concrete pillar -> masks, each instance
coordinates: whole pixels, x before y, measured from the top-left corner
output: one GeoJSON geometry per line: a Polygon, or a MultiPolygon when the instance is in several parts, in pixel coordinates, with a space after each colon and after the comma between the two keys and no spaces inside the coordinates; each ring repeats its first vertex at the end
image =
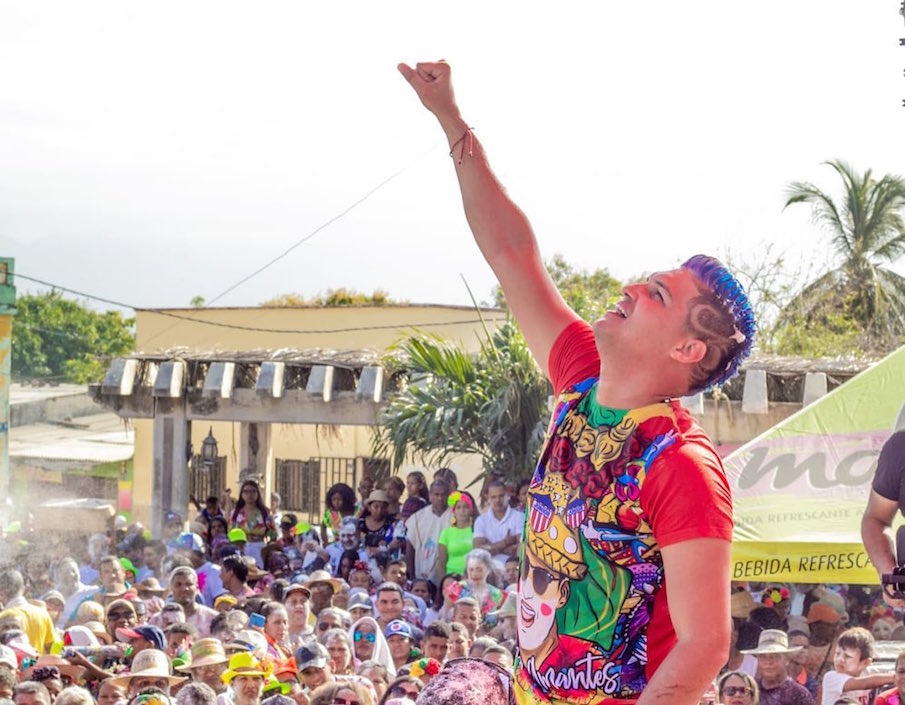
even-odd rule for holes
{"type": "Polygon", "coordinates": [[[190,437],[190,431],[183,404],[180,400],[168,414],[155,414],[153,422],[153,465],[152,488],[152,534],[160,536],[163,526],[163,519],[167,511],[177,511],[183,518],[187,518],[189,496],[188,462],[186,458],[187,443],[190,437]]]}
{"type": "Polygon", "coordinates": [[[742,404],[742,412],[752,414],[764,414],[768,413],[768,397],[765,370],[752,370],[748,369],[745,373],[742,404]]]}
{"type": "Polygon", "coordinates": [[[804,406],[808,405],[827,394],[828,389],[826,373],[820,372],[812,372],[805,375],[803,390],[803,398],[802,402],[804,406]]]}
{"type": "Polygon", "coordinates": [[[13,282],[14,258],[0,258],[0,503],[0,526],[4,526],[12,519],[9,515],[13,505],[6,505],[10,497],[9,430],[10,411],[9,400],[11,377],[11,346],[12,322],[15,311],[16,290],[13,282]]]}
{"type": "Polygon", "coordinates": [[[262,489],[264,493],[265,503],[269,505],[269,498],[273,485],[273,466],[272,425],[268,423],[240,423],[239,473],[240,484],[247,474],[254,474],[262,478],[262,489]],[[252,452],[256,441],[257,453],[252,452]]]}

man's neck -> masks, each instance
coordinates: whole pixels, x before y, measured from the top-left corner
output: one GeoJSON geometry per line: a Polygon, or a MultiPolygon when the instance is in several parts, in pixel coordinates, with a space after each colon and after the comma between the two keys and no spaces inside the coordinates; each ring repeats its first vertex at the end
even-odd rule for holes
{"type": "Polygon", "coordinates": [[[508,510],[508,507],[504,507],[502,510],[498,511],[492,507],[491,509],[494,517],[498,520],[500,520],[504,518],[508,510]]]}
{"type": "Polygon", "coordinates": [[[439,517],[443,516],[446,512],[448,508],[446,505],[445,507],[445,505],[438,510],[437,508],[432,505],[432,510],[435,516],[439,517]]]}
{"type": "Polygon", "coordinates": [[[664,385],[662,380],[653,380],[648,371],[644,372],[637,368],[630,370],[620,371],[609,366],[605,371],[602,364],[600,377],[597,385],[595,400],[599,405],[614,409],[633,409],[647,406],[664,401],[674,395],[664,390],[673,385],[664,385]]]}

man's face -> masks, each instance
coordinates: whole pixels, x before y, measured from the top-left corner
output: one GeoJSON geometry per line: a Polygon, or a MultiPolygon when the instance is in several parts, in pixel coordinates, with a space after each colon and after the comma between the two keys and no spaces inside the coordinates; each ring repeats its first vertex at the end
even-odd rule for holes
{"type": "Polygon", "coordinates": [[[514,584],[518,582],[519,572],[519,565],[518,560],[508,560],[505,564],[504,577],[506,586],[514,584]]]}
{"type": "Polygon", "coordinates": [[[164,678],[148,677],[137,676],[132,678],[130,682],[128,696],[130,699],[141,692],[153,688],[161,691],[169,695],[170,691],[170,687],[168,679],[164,678]]]}
{"type": "Polygon", "coordinates": [[[309,600],[307,594],[300,590],[297,590],[290,593],[286,598],[284,603],[291,623],[303,626],[307,624],[310,614],[310,609],[309,600]]]}
{"type": "Polygon", "coordinates": [[[696,337],[688,331],[689,310],[695,308],[696,300],[700,295],[696,278],[690,271],[683,269],[654,273],[647,281],[629,285],[623,288],[623,297],[616,306],[592,325],[595,339],[602,357],[643,364],[661,362],[671,357],[674,348],[683,341],[696,337]]]}
{"type": "Polygon", "coordinates": [[[387,640],[390,652],[395,662],[407,659],[411,651],[411,642],[408,637],[397,634],[393,634],[387,640]]]}
{"type": "Polygon", "coordinates": [[[756,656],[758,664],[758,671],[762,678],[770,682],[776,682],[786,679],[786,655],[782,654],[760,654],[756,656]]]}
{"type": "Polygon", "coordinates": [[[474,606],[457,604],[454,608],[454,615],[453,620],[462,624],[468,629],[470,636],[474,637],[480,625],[481,619],[479,609],[474,606]]]}
{"type": "Polygon", "coordinates": [[[379,615],[380,619],[386,622],[401,618],[403,609],[403,602],[402,598],[396,591],[388,590],[379,591],[375,607],[379,615]]]}
{"type": "Polygon", "coordinates": [[[125,697],[125,690],[121,687],[112,683],[108,680],[102,682],[98,690],[97,705],[113,705],[125,697]]]}
{"type": "Polygon", "coordinates": [[[446,511],[449,492],[439,485],[432,485],[429,492],[429,500],[434,513],[441,514],[446,511]]]}
{"type": "Polygon", "coordinates": [[[550,634],[556,630],[556,611],[565,604],[569,595],[569,584],[567,579],[548,570],[531,551],[525,551],[519,582],[519,602],[518,613],[519,645],[524,650],[536,650],[550,634]]]}
{"type": "Polygon", "coordinates": [[[470,648],[470,642],[467,636],[463,633],[459,631],[453,631],[448,642],[448,659],[463,658],[467,656],[470,648]]]}
{"type": "Polygon", "coordinates": [[[810,644],[809,638],[803,634],[795,634],[789,637],[789,642],[791,647],[803,647],[799,651],[789,654],[789,661],[795,664],[800,668],[804,666],[808,658],[808,648],[810,644]]]}
{"type": "Polygon", "coordinates": [[[171,588],[173,600],[184,607],[194,603],[197,592],[197,581],[195,577],[186,573],[179,573],[173,579],[171,583],[171,588]]]}
{"type": "Polygon", "coordinates": [[[27,692],[16,694],[14,701],[16,705],[50,705],[49,700],[41,694],[27,692]]]}
{"type": "Polygon", "coordinates": [[[407,578],[407,570],[404,564],[395,563],[388,566],[385,577],[387,581],[396,583],[401,586],[405,585],[407,578]]]}
{"type": "Polygon", "coordinates": [[[107,631],[111,636],[115,636],[115,630],[121,628],[135,626],[136,622],[136,616],[134,610],[129,606],[120,603],[112,605],[108,611],[106,617],[106,623],[107,631]]]}
{"type": "Polygon", "coordinates": [[[190,644],[189,635],[182,633],[172,632],[166,636],[167,645],[166,652],[171,659],[176,657],[182,652],[190,648],[190,644]]]}
{"type": "Polygon", "coordinates": [[[341,628],[342,624],[341,620],[338,615],[331,613],[319,615],[317,626],[318,638],[319,638],[330,629],[341,628]]]}
{"type": "Polygon", "coordinates": [[[122,583],[124,578],[124,572],[122,566],[117,562],[113,562],[107,561],[100,568],[99,575],[101,583],[107,591],[111,591],[118,585],[122,583]]]}
{"type": "Polygon", "coordinates": [[[359,543],[359,535],[357,530],[355,527],[347,526],[342,526],[339,533],[339,538],[344,550],[357,550],[359,543]]]}
{"type": "Polygon", "coordinates": [[[252,705],[259,702],[263,689],[263,678],[260,676],[237,676],[233,678],[231,685],[236,705],[252,705]]]}
{"type": "Polygon", "coordinates": [[[361,496],[363,501],[366,500],[373,490],[374,486],[373,478],[365,474],[360,480],[358,488],[359,495],[361,496]]]}
{"type": "Polygon", "coordinates": [[[317,582],[317,583],[307,585],[311,592],[311,600],[317,605],[324,606],[330,603],[334,594],[333,588],[331,584],[326,582],[317,582]]]}
{"type": "Polygon", "coordinates": [[[209,686],[216,693],[222,693],[226,688],[221,677],[226,671],[226,663],[215,663],[208,666],[200,666],[192,669],[192,680],[198,683],[204,683],[209,686]]]}
{"type": "Polygon", "coordinates": [[[156,568],[158,559],[158,554],[154,548],[147,546],[143,548],[142,557],[144,565],[151,568],[156,568]]]}
{"type": "Polygon", "coordinates": [[[69,560],[65,560],[57,570],[58,585],[64,588],[64,592],[68,592],[73,589],[78,584],[79,578],[79,573],[77,565],[69,560]]]}
{"type": "Polygon", "coordinates": [[[493,511],[498,514],[505,512],[508,505],[508,494],[504,488],[499,486],[492,486],[488,492],[488,500],[493,511]]]}
{"type": "Polygon", "coordinates": [[[846,674],[854,677],[859,676],[871,663],[871,658],[862,659],[861,653],[859,649],[850,647],[843,647],[837,644],[834,655],[834,668],[837,672],[846,674]]]}
{"type": "Polygon", "coordinates": [[[413,584],[410,592],[414,595],[420,598],[427,604],[431,603],[430,592],[426,583],[424,580],[416,580],[413,584]]]}
{"type": "Polygon", "coordinates": [[[830,643],[834,638],[836,631],[836,625],[826,622],[818,621],[810,624],[811,638],[811,643],[815,646],[824,646],[830,643]]]}
{"type": "Polygon", "coordinates": [[[298,673],[301,681],[309,690],[313,690],[327,682],[330,676],[329,667],[320,668],[314,667],[308,667],[298,673]]]}
{"type": "Polygon", "coordinates": [[[426,658],[433,658],[443,664],[446,660],[449,649],[449,641],[446,637],[440,636],[430,636],[426,638],[424,645],[424,653],[426,658]]]}

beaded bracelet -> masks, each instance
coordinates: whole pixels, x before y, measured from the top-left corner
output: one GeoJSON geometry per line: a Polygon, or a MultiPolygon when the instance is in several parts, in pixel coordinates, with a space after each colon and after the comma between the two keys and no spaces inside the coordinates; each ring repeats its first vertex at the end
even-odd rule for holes
{"type": "Polygon", "coordinates": [[[453,157],[456,148],[461,142],[462,146],[457,164],[461,165],[464,159],[466,147],[466,143],[469,157],[473,156],[473,127],[468,127],[464,133],[452,146],[449,153],[449,157],[453,157]]]}

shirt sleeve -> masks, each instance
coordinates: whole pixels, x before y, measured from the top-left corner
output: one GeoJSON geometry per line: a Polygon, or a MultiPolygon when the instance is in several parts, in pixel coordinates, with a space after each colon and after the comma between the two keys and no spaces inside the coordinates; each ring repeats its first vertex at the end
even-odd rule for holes
{"type": "Polygon", "coordinates": [[[824,676],[822,686],[822,692],[821,705],[833,705],[838,698],[842,695],[844,684],[852,677],[847,674],[841,673],[834,670],[829,670],[824,676]]]}
{"type": "Polygon", "coordinates": [[[448,529],[443,529],[440,534],[438,538],[438,544],[448,547],[449,543],[449,533],[448,529]]]}
{"type": "Polygon", "coordinates": [[[548,369],[555,395],[559,394],[566,388],[590,377],[598,375],[600,371],[600,361],[591,325],[581,319],[571,323],[562,331],[552,346],[548,362],[548,369]]]}
{"type": "Polygon", "coordinates": [[[473,538],[488,538],[486,532],[486,524],[485,515],[482,514],[477,517],[474,522],[473,527],[473,538]]]}
{"type": "Polygon", "coordinates": [[[731,541],[733,528],[731,495],[725,473],[716,452],[696,442],[683,442],[664,451],[652,464],[642,488],[642,508],[650,520],[654,536],[661,547],[699,538],[717,538],[731,541]]]}
{"type": "Polygon", "coordinates": [[[873,490],[885,498],[898,502],[902,505],[903,492],[902,488],[905,481],[905,431],[898,431],[892,435],[882,448],[877,463],[877,467],[872,486],[873,490]]]}

